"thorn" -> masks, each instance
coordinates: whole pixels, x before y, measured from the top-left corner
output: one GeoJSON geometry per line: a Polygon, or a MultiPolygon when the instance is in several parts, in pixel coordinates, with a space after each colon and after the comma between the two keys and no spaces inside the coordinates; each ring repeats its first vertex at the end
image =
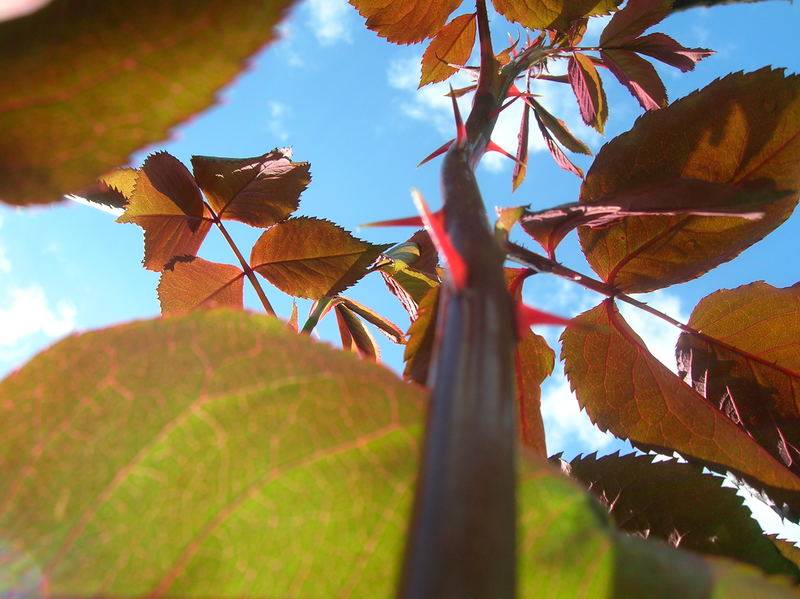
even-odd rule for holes
{"type": "Polygon", "coordinates": [[[423,220],[420,216],[409,217],[379,221],[359,225],[359,228],[380,227],[401,227],[410,226],[420,228],[425,226],[423,220]]]}
{"type": "Polygon", "coordinates": [[[436,150],[421,161],[417,166],[417,167],[421,166],[436,157],[444,153],[448,150],[455,140],[454,139],[448,141],[436,150]]]}
{"type": "Polygon", "coordinates": [[[467,132],[460,111],[452,85],[450,85],[450,94],[452,102],[456,126],[456,140],[457,147],[464,147],[467,139],[467,132]]]}
{"type": "Polygon", "coordinates": [[[561,326],[570,326],[570,320],[565,318],[542,311],[525,304],[521,301],[516,301],[516,310],[518,333],[520,337],[532,326],[537,324],[541,324],[561,326]]]}
{"type": "Polygon", "coordinates": [[[422,218],[424,225],[440,255],[447,265],[452,276],[456,289],[461,290],[466,286],[467,272],[466,265],[461,256],[452,244],[444,226],[444,215],[442,210],[431,212],[419,190],[412,189],[412,198],[422,218]]]}
{"type": "Polygon", "coordinates": [[[517,158],[492,141],[487,144],[485,151],[494,151],[499,153],[509,158],[515,162],[518,162],[517,158]]]}

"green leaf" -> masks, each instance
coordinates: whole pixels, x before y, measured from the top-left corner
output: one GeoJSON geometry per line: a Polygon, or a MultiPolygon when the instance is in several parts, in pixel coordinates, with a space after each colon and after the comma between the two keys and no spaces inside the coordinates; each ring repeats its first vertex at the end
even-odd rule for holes
{"type": "Polygon", "coordinates": [[[593,454],[562,463],[562,467],[574,478],[582,482],[609,512],[620,529],[647,538],[657,538],[671,545],[709,555],[727,557],[752,564],[769,574],[781,574],[798,579],[800,572],[794,564],[784,558],[776,546],[763,532],[733,488],[721,486],[723,478],[702,473],[701,469],[675,460],[652,462],[652,456],[611,454],[600,458],[593,454]]]}
{"type": "Polygon", "coordinates": [[[211,226],[211,218],[204,206],[201,194],[188,170],[176,158],[162,151],[148,157],[138,175],[134,189],[124,213],[118,218],[116,222],[137,224],[144,230],[144,267],[159,272],[177,256],[194,256],[203,242],[211,226]]]}
{"type": "Polygon", "coordinates": [[[300,195],[311,181],[309,163],[291,162],[291,149],[281,148],[257,157],[240,159],[199,156],[192,156],[193,172],[199,186],[205,193],[211,207],[221,219],[239,221],[255,227],[266,228],[285,219],[298,208],[300,195]]]}
{"type": "Polygon", "coordinates": [[[519,23],[528,29],[553,29],[561,31],[566,30],[571,22],[582,17],[606,14],[615,10],[621,0],[492,0],[495,9],[510,21],[519,23]]]}
{"type": "Polygon", "coordinates": [[[57,0],[30,16],[0,24],[0,137],[0,200],[13,204],[44,203],[60,200],[61,195],[89,186],[99,174],[127,162],[129,154],[145,145],[165,139],[170,128],[214,103],[216,91],[241,71],[244,60],[273,38],[272,32],[292,1],[209,0],[161,2],[150,0],[82,1],[57,0]]]}
{"type": "Polygon", "coordinates": [[[417,317],[413,321],[408,331],[408,339],[403,358],[405,362],[404,376],[422,385],[427,385],[428,374],[434,343],[440,293],[440,285],[430,289],[420,302],[417,317]]]}
{"type": "Polygon", "coordinates": [[[348,232],[329,221],[307,217],[299,217],[284,221],[265,231],[258,239],[252,250],[250,263],[253,269],[287,294],[312,299],[319,299],[324,296],[339,293],[363,277],[382,251],[388,249],[391,245],[374,245],[355,238],[348,232]]]}
{"type": "Polygon", "coordinates": [[[589,171],[581,191],[581,203],[602,205],[604,196],[621,194],[631,191],[642,193],[676,179],[694,179],[733,186],[741,190],[743,202],[748,196],[763,201],[764,217],[754,222],[736,218],[697,216],[633,217],[604,229],[578,229],[581,245],[592,268],[606,281],[627,292],[645,292],[690,280],[729,260],[779,226],[794,210],[800,190],[800,169],[795,167],[800,159],[800,75],[784,76],[781,70],[763,69],[749,74],[736,73],[719,80],[663,109],[645,114],[637,120],[631,131],[621,135],[604,146],[589,171]]]}
{"type": "Polygon", "coordinates": [[[568,327],[562,335],[562,358],[565,362],[565,370],[580,404],[599,427],[640,447],[674,450],[685,456],[719,468],[736,470],[771,486],[795,493],[800,490],[800,478],[770,454],[723,413],[656,360],[618,312],[611,299],[573,319],[576,326],[568,327]]]}
{"type": "Polygon", "coordinates": [[[457,71],[456,67],[449,66],[453,64],[463,66],[469,59],[475,42],[476,32],[476,21],[475,14],[467,14],[456,17],[436,34],[423,55],[421,66],[421,76],[419,88],[431,83],[444,81],[457,71]]]}
{"type": "MultiPolygon", "coordinates": [[[[178,597],[382,597],[391,595],[415,470],[423,394],[388,371],[286,330],[282,321],[238,311],[211,311],[184,317],[141,322],[68,338],[1,383],[0,439],[0,540],[47,577],[47,596],[145,597],[155,593],[178,597]]],[[[0,585],[16,586],[6,576],[15,569],[5,550],[0,585]]]]}
{"type": "MultiPolygon", "coordinates": [[[[682,333],[676,349],[680,374],[710,404],[716,406],[733,422],[796,475],[800,476],[800,355],[797,332],[800,328],[800,290],[797,286],[780,289],[761,281],[729,290],[721,290],[701,300],[693,312],[688,324],[702,335],[682,333]]],[[[788,498],[777,492],[776,500],[789,503],[796,513],[800,513],[800,497],[788,498]]]]}
{"type": "Polygon", "coordinates": [[[244,273],[240,268],[230,265],[211,262],[195,257],[177,259],[163,271],[157,288],[162,314],[179,315],[198,309],[206,309],[220,307],[243,309],[243,281],[244,273]]]}

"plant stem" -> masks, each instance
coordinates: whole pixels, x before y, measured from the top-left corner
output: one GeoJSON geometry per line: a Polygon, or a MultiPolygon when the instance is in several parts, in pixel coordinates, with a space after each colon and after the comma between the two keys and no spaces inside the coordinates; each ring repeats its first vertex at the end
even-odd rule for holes
{"type": "Polygon", "coordinates": [[[485,1],[476,1],[481,52],[481,70],[472,110],[466,122],[467,138],[463,144],[454,143],[444,157],[442,173],[445,224],[450,240],[467,265],[468,277],[464,288],[456,288],[450,278],[444,282],[437,323],[437,334],[429,382],[432,391],[419,476],[398,593],[400,599],[514,599],[516,587],[515,449],[513,355],[515,343],[514,310],[503,276],[504,253],[494,240],[473,171],[487,147],[499,108],[513,79],[503,80],[492,50],[485,1]]]}
{"type": "Polygon", "coordinates": [[[248,278],[268,315],[276,316],[275,312],[253,270],[236,245],[234,241],[226,229],[221,220],[208,203],[204,204],[211,214],[214,223],[218,228],[238,259],[245,274],[248,278]]]}

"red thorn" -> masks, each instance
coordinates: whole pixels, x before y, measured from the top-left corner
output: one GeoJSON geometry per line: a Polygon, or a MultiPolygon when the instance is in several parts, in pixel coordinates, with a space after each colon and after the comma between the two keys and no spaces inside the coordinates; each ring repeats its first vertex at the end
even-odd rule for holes
{"type": "Polygon", "coordinates": [[[456,138],[455,140],[458,147],[462,147],[465,145],[467,138],[467,132],[460,111],[455,94],[454,95],[452,85],[450,85],[450,94],[452,102],[456,126],[456,138]]]}
{"type": "Polygon", "coordinates": [[[467,269],[463,259],[453,245],[445,229],[443,211],[431,212],[420,192],[413,188],[412,197],[427,230],[440,255],[448,266],[456,288],[460,290],[465,287],[467,278],[467,269]]]}
{"type": "Polygon", "coordinates": [[[377,227],[403,227],[408,226],[420,228],[420,227],[424,227],[424,223],[421,217],[417,216],[409,217],[379,221],[359,225],[360,228],[377,227]]]}
{"type": "Polygon", "coordinates": [[[421,161],[417,166],[417,167],[421,166],[436,157],[444,153],[448,150],[455,140],[450,140],[444,144],[436,150],[421,161]]]}
{"type": "Polygon", "coordinates": [[[520,301],[516,301],[516,310],[518,333],[520,337],[527,332],[530,327],[537,324],[541,324],[561,326],[570,326],[570,320],[565,318],[542,311],[527,305],[520,301]]]}
{"type": "Polygon", "coordinates": [[[517,158],[492,141],[487,144],[486,151],[494,151],[499,153],[509,158],[515,162],[518,162],[517,158]]]}

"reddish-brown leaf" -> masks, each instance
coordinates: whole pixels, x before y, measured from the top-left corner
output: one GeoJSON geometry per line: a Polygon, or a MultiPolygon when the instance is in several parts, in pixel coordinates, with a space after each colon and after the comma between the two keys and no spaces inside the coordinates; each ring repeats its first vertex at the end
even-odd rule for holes
{"type": "Polygon", "coordinates": [[[328,221],[314,218],[300,217],[283,221],[264,232],[253,247],[250,262],[253,269],[287,294],[312,299],[318,299],[324,296],[337,294],[353,284],[366,274],[368,268],[389,245],[374,245],[355,238],[347,231],[328,221]]]}
{"type": "Polygon", "coordinates": [[[568,64],[569,81],[577,100],[582,119],[586,124],[594,128],[602,134],[608,117],[608,107],[601,79],[592,60],[586,55],[576,52],[570,58],[568,64]]]}
{"type": "Polygon", "coordinates": [[[592,155],[591,150],[581,141],[571,133],[563,121],[554,116],[548,111],[534,98],[531,97],[526,99],[538,116],[540,121],[555,137],[562,145],[571,151],[587,155],[592,155]]]}
{"type": "Polygon", "coordinates": [[[433,36],[442,28],[450,14],[460,6],[463,0],[408,0],[398,1],[376,0],[348,0],[366,20],[366,26],[391,42],[402,44],[416,43],[433,36]]]}
{"type": "Polygon", "coordinates": [[[403,344],[405,339],[405,334],[399,327],[373,310],[362,304],[344,296],[339,296],[340,303],[350,311],[376,327],[383,334],[393,342],[399,344],[403,344]]]}
{"type": "Polygon", "coordinates": [[[735,489],[723,486],[724,478],[705,474],[696,466],[672,460],[653,462],[651,456],[631,454],[623,455],[612,454],[599,458],[593,454],[560,464],[564,472],[583,483],[609,512],[619,528],[634,535],[658,539],[673,546],[712,556],[726,557],[751,564],[770,574],[798,577],[800,572],[792,562],[783,557],[773,542],[766,537],[735,489]]]}
{"type": "Polygon", "coordinates": [[[205,238],[211,226],[210,215],[204,207],[202,197],[190,173],[178,160],[166,153],[159,153],[148,157],[138,175],[134,189],[124,213],[118,218],[117,222],[138,224],[144,231],[144,267],[159,272],[176,256],[194,256],[205,238]]]}
{"type": "Polygon", "coordinates": [[[163,315],[180,315],[198,309],[222,307],[243,309],[243,271],[235,266],[211,262],[195,257],[185,260],[178,259],[162,272],[158,288],[158,295],[163,315]]]}
{"type": "Polygon", "coordinates": [[[766,214],[759,220],[750,221],[739,218],[694,216],[632,217],[604,229],[579,229],[581,245],[592,268],[606,281],[625,291],[644,292],[689,280],[732,258],[780,225],[794,209],[800,189],[800,169],[795,168],[800,160],[800,75],[785,77],[780,70],[763,69],[749,74],[732,74],[660,110],[647,113],[638,119],[632,130],[614,139],[602,148],[588,173],[581,191],[581,203],[600,205],[603,198],[665,184],[676,179],[694,179],[733,186],[756,199],[775,198],[759,206],[766,214]]]}
{"type": "Polygon", "coordinates": [[[421,77],[419,87],[432,83],[444,81],[457,71],[457,68],[449,65],[465,65],[469,58],[475,42],[476,30],[475,14],[465,14],[455,18],[441,29],[432,40],[423,55],[421,65],[421,77]]]}
{"type": "Polygon", "coordinates": [[[701,48],[686,48],[670,37],[662,33],[653,33],[625,43],[624,48],[630,50],[653,57],[660,61],[686,72],[694,69],[696,63],[714,53],[710,50],[701,48]]]}
{"type": "Polygon", "coordinates": [[[668,101],[665,88],[653,66],[634,52],[620,49],[601,50],[600,55],[603,62],[620,82],[627,88],[645,110],[656,110],[667,105],[668,101]]]}
{"type": "Polygon", "coordinates": [[[418,317],[412,323],[408,331],[408,341],[404,353],[405,368],[404,377],[426,386],[435,337],[436,321],[436,316],[438,312],[440,286],[431,289],[419,303],[418,317]]]}
{"type": "Polygon", "coordinates": [[[542,122],[538,114],[534,112],[535,119],[548,149],[555,162],[563,169],[573,173],[582,178],[583,178],[583,171],[569,160],[569,159],[554,139],[542,122]]]}
{"type": "Polygon", "coordinates": [[[515,191],[524,180],[527,172],[530,108],[529,103],[525,103],[520,123],[520,128],[518,134],[518,144],[515,165],[512,174],[512,190],[515,191]]]}
{"type": "Polygon", "coordinates": [[[334,308],[341,338],[343,349],[355,352],[362,358],[377,362],[380,357],[379,347],[372,336],[367,329],[355,314],[348,309],[343,303],[337,303],[334,308]]]}
{"type": "Polygon", "coordinates": [[[615,13],[601,34],[598,44],[604,48],[620,46],[631,40],[640,36],[645,30],[663,20],[669,13],[672,6],[672,0],[628,0],[626,6],[621,10],[615,13]]]}
{"type": "Polygon", "coordinates": [[[680,373],[690,385],[712,405],[718,408],[775,457],[800,477],[800,332],[800,287],[776,288],[764,282],[757,282],[730,290],[721,290],[703,299],[693,311],[688,325],[701,332],[703,336],[683,333],[676,346],[680,373]]]}
{"type": "Polygon", "coordinates": [[[716,468],[728,468],[746,474],[762,483],[796,493],[800,490],[800,479],[721,412],[654,358],[642,341],[621,317],[612,300],[607,301],[573,319],[577,326],[568,327],[562,335],[562,357],[567,375],[581,405],[598,426],[641,447],[652,447],[677,451],[688,458],[712,465],[716,468]]]}
{"type": "Polygon", "coordinates": [[[298,208],[300,195],[311,181],[308,162],[291,162],[291,151],[285,147],[257,157],[241,159],[196,156],[192,157],[193,170],[198,184],[205,193],[210,205],[221,219],[235,220],[257,227],[265,228],[285,219],[298,208]]]}
{"type": "Polygon", "coordinates": [[[529,29],[553,29],[561,31],[565,31],[572,22],[583,17],[604,14],[614,11],[621,0],[492,0],[495,9],[510,21],[519,23],[529,29]]]}
{"type": "Polygon", "coordinates": [[[517,343],[515,353],[515,359],[516,389],[521,440],[523,444],[547,458],[545,433],[541,413],[541,384],[552,372],[554,365],[555,354],[543,338],[531,331],[527,331],[517,343]]]}

